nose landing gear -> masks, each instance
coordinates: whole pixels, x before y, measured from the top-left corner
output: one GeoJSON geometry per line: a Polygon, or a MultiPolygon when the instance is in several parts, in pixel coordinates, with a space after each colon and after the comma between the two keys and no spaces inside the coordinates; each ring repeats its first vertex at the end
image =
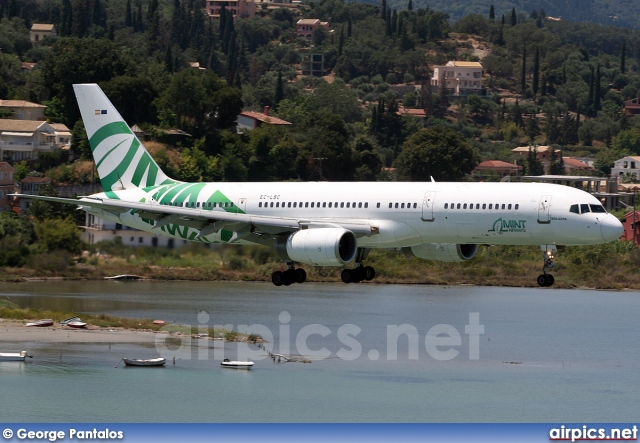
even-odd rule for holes
{"type": "Polygon", "coordinates": [[[553,263],[554,255],[557,251],[556,245],[541,245],[541,249],[543,252],[544,263],[543,268],[543,274],[540,274],[537,278],[537,283],[542,287],[549,287],[553,285],[555,280],[552,274],[547,273],[556,265],[553,263]]]}

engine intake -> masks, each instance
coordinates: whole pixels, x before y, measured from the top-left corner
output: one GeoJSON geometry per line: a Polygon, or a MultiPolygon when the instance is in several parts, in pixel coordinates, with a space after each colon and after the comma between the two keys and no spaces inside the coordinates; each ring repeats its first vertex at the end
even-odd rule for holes
{"type": "Polygon", "coordinates": [[[402,248],[402,252],[408,255],[420,258],[444,262],[459,262],[468,260],[474,257],[478,248],[477,244],[426,243],[420,245],[404,248],[402,248]]]}
{"type": "Polygon", "coordinates": [[[357,252],[357,241],[354,232],[341,228],[316,228],[297,231],[289,236],[278,239],[276,246],[276,250],[282,259],[318,266],[341,266],[349,263],[354,260],[357,252]]]}

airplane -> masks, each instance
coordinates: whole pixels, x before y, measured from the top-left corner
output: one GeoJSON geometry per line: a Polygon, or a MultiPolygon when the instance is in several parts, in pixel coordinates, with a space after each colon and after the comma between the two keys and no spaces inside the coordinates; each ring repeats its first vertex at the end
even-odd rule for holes
{"type": "Polygon", "coordinates": [[[623,227],[619,220],[605,210],[600,201],[588,193],[568,186],[541,183],[437,182],[319,182],[192,183],[177,181],[166,176],[97,84],[74,84],[74,89],[104,192],[74,199],[28,195],[16,195],[20,197],[72,204],[95,216],[137,229],[174,238],[206,243],[240,244],[247,243],[265,245],[274,249],[287,266],[286,271],[273,271],[272,282],[278,287],[306,281],[306,271],[297,264],[343,267],[340,278],[347,284],[375,278],[375,268],[363,264],[373,248],[394,248],[418,258],[447,262],[458,262],[472,259],[481,245],[540,245],[543,256],[543,270],[536,282],[543,287],[553,286],[554,278],[550,272],[558,245],[591,245],[614,241],[622,235],[623,227]]]}

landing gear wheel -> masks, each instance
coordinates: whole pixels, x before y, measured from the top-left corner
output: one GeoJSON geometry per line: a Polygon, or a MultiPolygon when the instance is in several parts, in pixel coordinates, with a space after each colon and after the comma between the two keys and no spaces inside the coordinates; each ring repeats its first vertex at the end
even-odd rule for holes
{"type": "Polygon", "coordinates": [[[284,278],[283,273],[284,272],[279,271],[275,271],[272,275],[272,282],[275,286],[279,286],[283,285],[284,278]]]}
{"type": "Polygon", "coordinates": [[[306,281],[307,275],[306,271],[305,270],[301,268],[297,268],[294,272],[295,272],[295,282],[299,283],[303,283],[306,281]]]}
{"type": "Polygon", "coordinates": [[[374,279],[376,275],[375,269],[374,268],[370,266],[363,267],[365,275],[364,278],[365,280],[370,281],[374,279]]]}
{"type": "Polygon", "coordinates": [[[360,282],[366,278],[366,272],[364,268],[362,267],[357,267],[352,270],[352,281],[355,282],[360,282]]]}
{"type": "Polygon", "coordinates": [[[283,284],[284,286],[288,286],[295,282],[296,281],[296,277],[295,270],[293,269],[289,269],[283,272],[283,284]]]}
{"type": "Polygon", "coordinates": [[[553,285],[555,280],[553,276],[554,275],[548,274],[540,274],[537,279],[537,283],[542,287],[549,287],[553,285]]]}
{"type": "Polygon", "coordinates": [[[344,283],[350,283],[354,281],[353,279],[352,272],[350,269],[344,269],[341,273],[341,278],[344,283]]]}

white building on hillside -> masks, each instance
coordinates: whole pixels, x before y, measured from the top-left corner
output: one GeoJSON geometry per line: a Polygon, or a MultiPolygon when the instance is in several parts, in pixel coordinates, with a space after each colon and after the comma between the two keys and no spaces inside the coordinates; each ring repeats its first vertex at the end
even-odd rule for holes
{"type": "Polygon", "coordinates": [[[431,82],[431,87],[438,88],[442,79],[446,82],[445,86],[448,92],[453,95],[484,95],[485,91],[482,83],[483,69],[480,62],[454,61],[449,61],[445,66],[434,66],[434,70],[431,82]]]}

